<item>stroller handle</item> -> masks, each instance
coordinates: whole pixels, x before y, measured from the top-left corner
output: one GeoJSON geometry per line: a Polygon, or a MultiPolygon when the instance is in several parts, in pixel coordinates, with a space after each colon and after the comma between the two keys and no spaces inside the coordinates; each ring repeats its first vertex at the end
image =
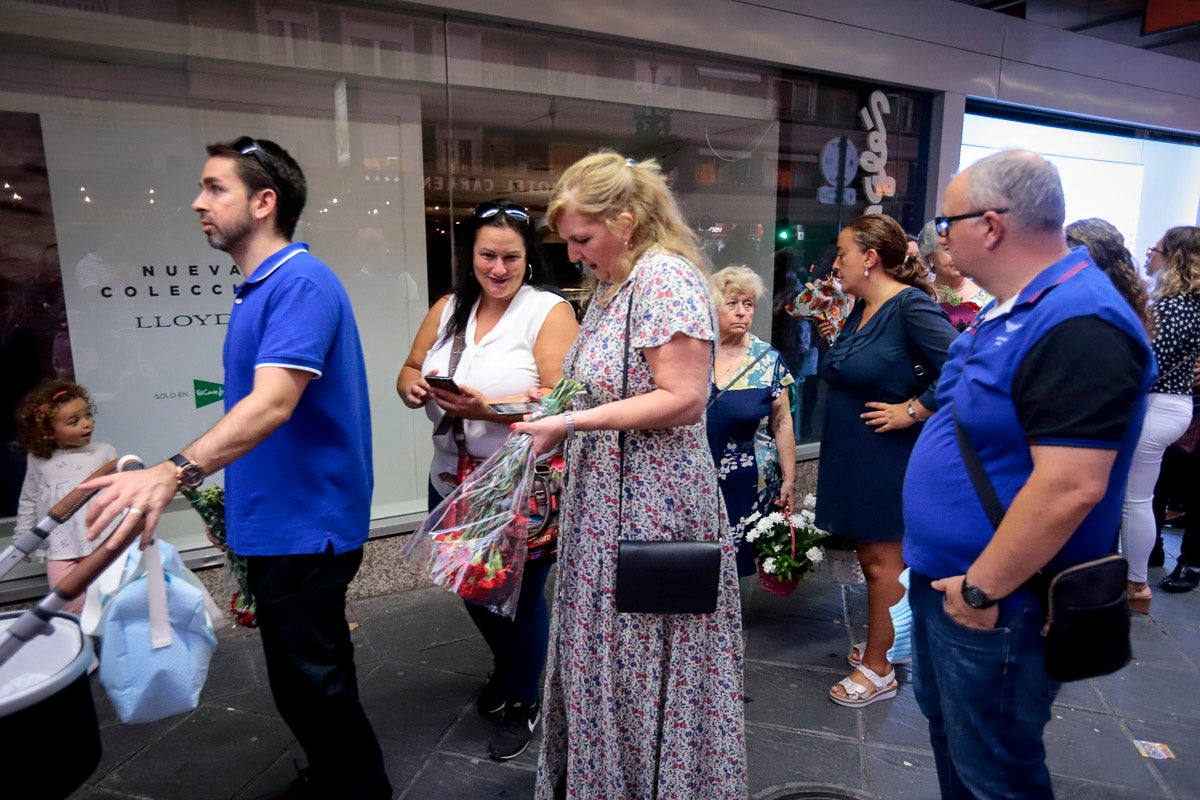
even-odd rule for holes
{"type": "MultiPolygon", "coordinates": [[[[91,553],[80,560],[75,568],[61,580],[51,594],[56,594],[67,603],[85,592],[88,585],[116,559],[142,532],[145,522],[143,515],[138,515],[136,522],[120,537],[115,531],[98,547],[91,553]],[[112,547],[114,536],[119,543],[117,547],[112,547]]],[[[137,456],[125,456],[100,469],[110,466],[121,471],[144,469],[142,461],[137,456]]],[[[77,504],[73,511],[92,497],[99,490],[92,490],[81,500],[76,499],[77,504]]],[[[59,505],[68,504],[80,490],[77,488],[61,501],[59,505]]]]}
{"type": "MultiPolygon", "coordinates": [[[[71,517],[97,493],[99,489],[85,490],[76,487],[50,509],[49,515],[56,523],[61,524],[65,522],[71,517]]],[[[117,470],[119,459],[113,459],[99,468],[87,477],[84,482],[109,475],[117,470]]]]}
{"type": "MultiPolygon", "coordinates": [[[[75,568],[47,595],[35,606],[27,610],[6,630],[0,634],[0,665],[4,664],[26,642],[45,631],[52,616],[62,610],[68,602],[83,594],[89,584],[139,536],[144,526],[144,520],[140,515],[133,526],[119,536],[119,546],[115,550],[109,545],[118,534],[114,532],[104,544],[82,559],[75,568]]],[[[48,516],[59,524],[68,519],[100,490],[85,491],[75,488],[54,507],[48,516]]],[[[107,475],[118,469],[137,469],[143,466],[140,459],[127,457],[107,463],[91,474],[87,480],[107,475]]]]}
{"type": "Polygon", "coordinates": [[[144,520],[140,514],[134,525],[121,535],[115,532],[100,546],[87,556],[80,560],[75,568],[61,580],[50,595],[58,595],[66,603],[83,594],[91,582],[96,578],[139,537],[144,527],[144,520]],[[111,546],[114,540],[118,543],[115,548],[111,546]]]}
{"type": "MultiPolygon", "coordinates": [[[[94,489],[86,491],[75,488],[51,508],[47,513],[33,528],[14,537],[13,541],[0,555],[0,577],[4,576],[19,562],[42,546],[49,535],[60,525],[66,522],[88,502],[99,490],[94,489]]],[[[140,467],[142,461],[136,456],[128,455],[104,464],[88,476],[84,482],[116,472],[140,467]]]]}

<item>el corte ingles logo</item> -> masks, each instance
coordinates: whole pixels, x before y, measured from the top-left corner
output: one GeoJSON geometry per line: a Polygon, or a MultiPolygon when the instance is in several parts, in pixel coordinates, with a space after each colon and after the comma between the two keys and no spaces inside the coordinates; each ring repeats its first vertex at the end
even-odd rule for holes
{"type": "Polygon", "coordinates": [[[194,379],[194,395],[196,408],[200,408],[223,400],[224,390],[223,384],[204,381],[194,379]]]}

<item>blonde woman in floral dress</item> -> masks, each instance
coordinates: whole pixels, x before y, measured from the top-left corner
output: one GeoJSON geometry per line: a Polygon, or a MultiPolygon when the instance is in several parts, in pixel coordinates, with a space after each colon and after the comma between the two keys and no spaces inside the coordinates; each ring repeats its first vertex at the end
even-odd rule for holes
{"type": "Polygon", "coordinates": [[[534,435],[534,450],[544,453],[566,438],[568,468],[544,702],[544,734],[535,793],[536,799],[657,798],[661,800],[729,800],[746,796],[740,607],[734,549],[705,435],[704,412],[717,328],[712,292],[694,234],[686,227],[655,161],[635,163],[610,152],[590,155],[568,169],[559,181],[549,208],[549,221],[566,241],[570,257],[592,270],[599,282],[576,341],[566,358],[564,374],[584,382],[589,393],[576,401],[574,412],[514,426],[534,435]],[[717,608],[707,615],[626,614],[616,611],[615,587],[618,540],[720,540],[723,550],[717,608]]]}

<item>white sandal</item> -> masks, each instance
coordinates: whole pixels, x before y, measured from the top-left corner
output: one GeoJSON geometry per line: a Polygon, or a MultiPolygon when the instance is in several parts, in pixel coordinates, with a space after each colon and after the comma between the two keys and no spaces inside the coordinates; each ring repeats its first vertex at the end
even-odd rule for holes
{"type": "Polygon", "coordinates": [[[847,656],[847,662],[853,668],[857,668],[862,664],[862,659],[865,654],[867,646],[867,641],[865,640],[853,644],[851,650],[847,656]]]}
{"type": "Polygon", "coordinates": [[[857,670],[870,681],[871,686],[865,686],[854,680],[852,675],[841,680],[829,692],[830,699],[837,704],[847,707],[863,707],[880,700],[888,699],[896,695],[898,687],[894,669],[882,677],[865,665],[858,665],[857,670]],[[846,698],[833,692],[837,686],[841,686],[846,693],[846,698]]]}

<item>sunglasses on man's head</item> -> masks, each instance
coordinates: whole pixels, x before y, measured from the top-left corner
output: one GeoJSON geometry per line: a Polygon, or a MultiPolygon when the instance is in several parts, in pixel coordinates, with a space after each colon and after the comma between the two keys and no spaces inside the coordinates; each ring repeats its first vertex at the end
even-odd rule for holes
{"type": "Polygon", "coordinates": [[[527,210],[519,205],[511,204],[500,204],[493,202],[487,202],[478,205],[475,209],[474,216],[480,220],[487,220],[495,217],[499,214],[503,214],[508,220],[523,229],[529,225],[531,219],[527,210]]]}
{"type": "Polygon", "coordinates": [[[285,184],[277,170],[272,163],[271,157],[259,142],[249,137],[243,136],[234,142],[234,147],[243,155],[248,155],[254,158],[267,173],[277,191],[284,191],[285,184]]]}

